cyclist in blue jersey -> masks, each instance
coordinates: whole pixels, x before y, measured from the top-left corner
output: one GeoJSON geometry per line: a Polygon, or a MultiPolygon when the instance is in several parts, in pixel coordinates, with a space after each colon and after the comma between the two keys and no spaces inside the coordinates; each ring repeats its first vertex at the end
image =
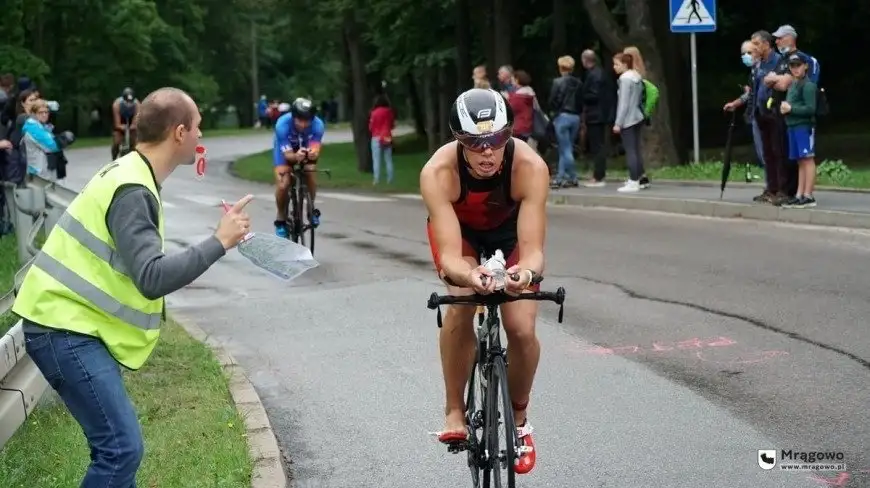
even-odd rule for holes
{"type": "MultiPolygon", "coordinates": [[[[273,161],[276,184],[276,193],[277,217],[274,224],[278,236],[287,237],[289,233],[287,226],[289,199],[288,190],[291,184],[292,174],[292,166],[307,159],[306,170],[313,170],[320,153],[321,144],[325,131],[325,125],[321,119],[315,115],[315,108],[310,99],[298,98],[291,104],[290,111],[277,119],[275,126],[275,135],[273,145],[273,161]]],[[[306,182],[310,193],[312,204],[315,200],[316,186],[316,171],[306,172],[306,182]]],[[[312,225],[319,225],[319,216],[311,215],[312,225]]]]}

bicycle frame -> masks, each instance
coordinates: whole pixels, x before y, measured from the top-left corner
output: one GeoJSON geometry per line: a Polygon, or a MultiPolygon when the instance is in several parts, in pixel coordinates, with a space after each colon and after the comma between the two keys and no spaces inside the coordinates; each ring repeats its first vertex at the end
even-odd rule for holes
{"type": "MultiPolygon", "coordinates": [[[[484,306],[486,317],[478,322],[476,329],[477,346],[476,359],[467,382],[465,415],[469,434],[468,442],[448,445],[449,452],[457,453],[468,450],[468,464],[471,469],[474,486],[478,488],[480,481],[480,470],[483,470],[483,485],[488,487],[494,470],[501,471],[502,466],[518,457],[520,453],[515,430],[511,441],[504,439],[508,449],[501,451],[496,442],[496,452],[491,452],[493,441],[498,439],[499,421],[507,433],[509,429],[506,424],[513,424],[513,412],[510,407],[504,374],[507,362],[506,349],[501,345],[499,308],[501,304],[519,300],[549,300],[560,305],[558,317],[559,324],[563,321],[565,290],[560,286],[556,292],[534,292],[511,296],[501,291],[486,295],[456,296],[432,294],[426,307],[437,310],[438,328],[443,327],[440,305],[484,306]],[[478,380],[481,407],[477,408],[475,400],[478,380]],[[505,404],[502,408],[503,416],[499,413],[499,391],[505,404]],[[495,378],[495,384],[490,384],[490,378],[495,378]],[[477,437],[477,431],[482,429],[481,435],[477,437]]],[[[508,465],[508,487],[513,487],[514,481],[513,467],[508,465]]],[[[533,277],[532,283],[540,283],[543,277],[533,277]]]]}
{"type": "Polygon", "coordinates": [[[312,208],[307,209],[308,211],[307,219],[303,219],[302,210],[305,198],[309,198],[309,204],[311,207],[314,203],[310,201],[310,194],[304,176],[307,173],[326,173],[331,179],[331,170],[325,169],[305,170],[304,166],[311,163],[306,157],[302,162],[296,163],[291,166],[292,184],[288,190],[289,196],[288,204],[292,206],[292,212],[287,213],[293,221],[289,229],[291,240],[298,243],[304,233],[315,228],[311,221],[312,215],[319,216],[319,211],[312,208]]]}

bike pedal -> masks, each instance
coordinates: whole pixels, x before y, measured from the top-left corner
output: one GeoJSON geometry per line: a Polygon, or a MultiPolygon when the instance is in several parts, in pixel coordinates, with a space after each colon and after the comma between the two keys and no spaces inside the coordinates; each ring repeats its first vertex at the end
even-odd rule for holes
{"type": "Polygon", "coordinates": [[[448,452],[454,454],[458,454],[467,450],[468,448],[468,442],[461,442],[459,443],[453,443],[447,444],[448,452]]]}

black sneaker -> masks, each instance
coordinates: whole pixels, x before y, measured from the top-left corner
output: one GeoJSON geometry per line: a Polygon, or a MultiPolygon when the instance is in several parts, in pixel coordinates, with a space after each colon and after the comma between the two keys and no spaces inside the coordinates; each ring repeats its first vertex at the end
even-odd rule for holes
{"type": "Polygon", "coordinates": [[[645,175],[640,177],[639,181],[639,185],[641,189],[648,189],[650,186],[650,179],[646,176],[645,175]]]}
{"type": "Polygon", "coordinates": [[[817,206],[816,200],[815,200],[813,196],[809,195],[811,196],[804,196],[802,199],[802,208],[813,208],[817,206]]]}
{"type": "Polygon", "coordinates": [[[781,206],[784,208],[804,208],[804,197],[792,197],[782,203],[781,206]]]}

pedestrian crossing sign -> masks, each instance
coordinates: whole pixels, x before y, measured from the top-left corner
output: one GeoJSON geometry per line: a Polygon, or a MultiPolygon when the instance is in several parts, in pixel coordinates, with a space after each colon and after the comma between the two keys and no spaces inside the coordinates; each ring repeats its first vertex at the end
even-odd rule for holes
{"type": "Polygon", "coordinates": [[[716,0],[670,0],[671,26],[671,31],[675,33],[692,33],[715,32],[717,27],[716,18],[716,0]]]}

